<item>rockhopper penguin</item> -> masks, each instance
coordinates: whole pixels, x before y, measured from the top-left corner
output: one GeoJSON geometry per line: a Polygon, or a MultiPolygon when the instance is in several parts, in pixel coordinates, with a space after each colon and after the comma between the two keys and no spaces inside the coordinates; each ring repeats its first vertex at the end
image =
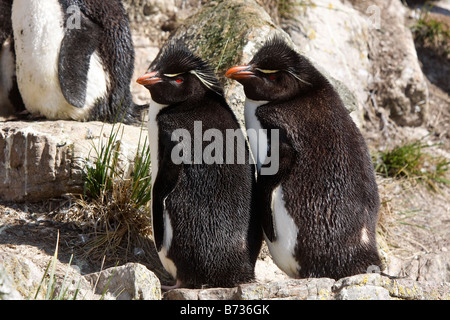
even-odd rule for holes
{"type": "Polygon", "coordinates": [[[203,286],[222,287],[231,287],[254,279],[254,267],[263,240],[261,224],[256,214],[253,194],[256,186],[254,166],[251,162],[250,151],[236,118],[223,96],[223,91],[213,71],[203,60],[196,56],[180,42],[166,46],[158,55],[146,74],[136,81],[149,89],[151,96],[148,127],[152,164],[152,208],[154,241],[163,266],[177,281],[177,286],[198,288],[203,286]],[[222,143],[230,143],[224,139],[229,131],[236,133],[236,140],[215,155],[217,161],[210,162],[205,159],[196,159],[195,150],[198,146],[198,130],[200,124],[204,141],[200,141],[201,152],[206,153],[208,142],[223,137],[222,143]],[[173,161],[173,153],[181,144],[187,147],[181,151],[186,162],[173,161]],[[174,133],[181,131],[192,137],[191,141],[174,137],[174,133]],[[245,162],[238,163],[235,154],[245,154],[245,162]],[[226,160],[226,154],[231,149],[233,153],[231,162],[226,160]],[[214,131],[214,138],[205,136],[214,131]]]}
{"type": "Polygon", "coordinates": [[[262,215],[264,235],[273,259],[280,268],[290,276],[295,278],[328,277],[336,279],[365,272],[372,266],[380,268],[381,264],[376,245],[376,227],[378,218],[379,202],[378,191],[371,159],[365,141],[333,87],[313,66],[307,59],[297,53],[278,37],[266,42],[247,65],[234,67],[227,71],[226,76],[238,81],[243,85],[246,96],[245,111],[246,128],[267,129],[267,134],[261,134],[250,140],[252,151],[257,159],[258,171],[264,168],[264,160],[268,153],[279,152],[279,171],[272,175],[257,175],[258,201],[262,215]],[[272,150],[268,138],[272,130],[279,130],[279,150],[272,150]]]}
{"type": "Polygon", "coordinates": [[[11,14],[12,0],[0,0],[0,117],[8,117],[25,110],[18,88],[16,78],[15,63],[14,42],[12,29],[11,14]]]}
{"type": "Polygon", "coordinates": [[[134,65],[134,50],[127,15],[120,0],[14,0],[12,8],[12,21],[17,61],[17,77],[19,88],[27,110],[32,114],[44,116],[49,119],[71,119],[81,121],[97,120],[111,122],[122,121],[126,123],[134,122],[139,115],[141,108],[133,103],[130,90],[130,86],[134,65]]]}

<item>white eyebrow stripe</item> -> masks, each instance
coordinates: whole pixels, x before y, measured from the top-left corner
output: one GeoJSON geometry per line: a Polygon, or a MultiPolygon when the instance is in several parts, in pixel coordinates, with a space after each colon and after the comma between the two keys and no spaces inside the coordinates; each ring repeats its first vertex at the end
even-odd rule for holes
{"type": "Polygon", "coordinates": [[[280,71],[281,70],[268,70],[264,69],[256,68],[255,69],[266,74],[276,73],[280,71]]]}
{"type": "Polygon", "coordinates": [[[182,73],[170,74],[162,74],[167,77],[172,77],[170,78],[175,77],[184,73],[186,72],[180,72],[182,73]]]}
{"type": "Polygon", "coordinates": [[[214,80],[212,79],[208,79],[207,80],[208,76],[201,72],[194,70],[192,70],[188,72],[194,75],[209,89],[214,91],[219,94],[221,94],[216,90],[215,89],[215,84],[212,82],[210,82],[214,80]]]}
{"type": "Polygon", "coordinates": [[[297,75],[293,72],[289,70],[286,71],[293,76],[295,78],[301,82],[308,85],[312,86],[312,84],[308,82],[307,81],[302,79],[297,75]]]}
{"type": "MultiPolygon", "coordinates": [[[[302,79],[297,75],[293,72],[289,70],[285,70],[295,78],[301,82],[306,84],[312,86],[312,84],[308,82],[307,81],[302,79]]],[[[266,74],[271,74],[279,72],[281,70],[267,70],[258,68],[254,68],[257,70],[266,74]]]]}

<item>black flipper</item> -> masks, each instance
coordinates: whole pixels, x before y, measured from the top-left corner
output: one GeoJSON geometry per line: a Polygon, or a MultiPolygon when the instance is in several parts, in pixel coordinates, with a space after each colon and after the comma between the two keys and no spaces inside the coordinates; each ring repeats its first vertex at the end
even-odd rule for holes
{"type": "MultiPolygon", "coordinates": [[[[8,38],[10,42],[9,48],[13,57],[15,58],[14,38],[13,33],[11,16],[12,12],[12,0],[0,0],[0,50],[8,38]]],[[[16,77],[14,68],[14,74],[11,74],[13,85],[9,93],[8,98],[13,107],[11,111],[16,114],[23,112],[25,108],[21,95],[19,91],[16,77]]],[[[1,70],[2,66],[0,64],[0,73],[4,73],[6,71],[1,70]]]]}
{"type": "MultiPolygon", "coordinates": [[[[85,58],[97,49],[106,72],[110,75],[108,85],[109,95],[97,103],[96,107],[90,111],[90,120],[96,120],[114,123],[120,121],[127,123],[136,123],[141,121],[141,110],[148,108],[148,105],[139,106],[133,103],[130,87],[134,68],[134,48],[127,15],[121,0],[98,1],[94,0],[58,0],[61,4],[66,15],[65,21],[72,22],[71,17],[76,15],[68,8],[72,8],[80,11],[81,29],[67,30],[75,34],[74,40],[67,44],[68,51],[74,49],[78,57],[68,62],[76,65],[75,69],[67,65],[66,74],[75,71],[79,74],[71,76],[72,80],[79,78],[81,70],[87,70],[90,58],[85,58]],[[84,61],[76,64],[75,61],[84,61]]],[[[63,93],[67,100],[79,107],[81,101],[85,101],[80,93],[85,92],[86,84],[78,84],[68,83],[64,88],[72,88],[72,92],[63,93]],[[69,100],[71,96],[78,99],[69,100]]],[[[87,73],[81,73],[85,78],[87,73]]]]}
{"type": "Polygon", "coordinates": [[[99,46],[102,35],[102,30],[98,25],[93,22],[80,11],[80,23],[79,28],[66,28],[65,34],[60,49],[58,71],[60,86],[63,94],[67,101],[76,107],[80,108],[84,107],[86,97],[87,79],[90,63],[91,56],[96,51],[99,46]]]}
{"type": "MultiPolygon", "coordinates": [[[[182,168],[180,165],[175,165],[171,159],[171,155],[172,147],[166,147],[165,150],[160,150],[163,154],[159,158],[159,162],[158,175],[153,186],[152,195],[152,208],[154,239],[157,251],[159,252],[162,248],[164,232],[164,216],[165,204],[164,202],[167,197],[172,191],[177,183],[180,172],[182,168]]],[[[172,146],[171,142],[168,146],[172,146]]],[[[163,143],[160,145],[167,145],[163,143]]]]}

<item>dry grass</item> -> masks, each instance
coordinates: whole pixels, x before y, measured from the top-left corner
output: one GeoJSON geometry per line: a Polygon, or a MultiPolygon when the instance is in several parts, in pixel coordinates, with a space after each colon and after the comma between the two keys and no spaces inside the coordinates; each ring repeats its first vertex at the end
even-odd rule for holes
{"type": "Polygon", "coordinates": [[[417,21],[411,28],[416,44],[433,49],[437,54],[449,59],[450,57],[450,29],[448,24],[449,22],[448,18],[443,17],[430,13],[433,6],[433,4],[428,4],[421,11],[420,17],[417,21]]]}
{"type": "Polygon", "coordinates": [[[422,140],[413,141],[398,145],[389,150],[377,152],[373,157],[375,168],[376,171],[386,177],[413,179],[419,182],[423,183],[434,191],[441,192],[440,185],[450,185],[450,181],[448,177],[449,171],[450,160],[443,156],[436,156],[426,151],[433,147],[422,140]]]}
{"type": "Polygon", "coordinates": [[[445,227],[441,221],[446,221],[445,218],[448,214],[448,204],[447,209],[445,204],[449,199],[449,187],[442,188],[442,192],[437,193],[431,190],[417,180],[404,178],[400,179],[378,176],[378,181],[381,203],[377,234],[381,253],[385,258],[395,256],[406,260],[413,259],[421,254],[434,252],[438,250],[439,246],[446,244],[436,242],[436,240],[442,237],[445,227]]]}
{"type": "Polygon", "coordinates": [[[123,130],[119,124],[117,128],[113,127],[107,139],[92,147],[94,153],[93,160],[87,158],[85,174],[85,193],[76,197],[68,211],[60,214],[56,219],[73,223],[83,230],[83,242],[81,258],[89,261],[98,262],[107,257],[107,264],[123,263],[138,259],[142,262],[154,262],[153,256],[155,251],[152,239],[152,229],[150,209],[151,187],[150,153],[146,138],[140,137],[135,158],[129,169],[122,168],[119,162],[120,143],[123,130]]]}

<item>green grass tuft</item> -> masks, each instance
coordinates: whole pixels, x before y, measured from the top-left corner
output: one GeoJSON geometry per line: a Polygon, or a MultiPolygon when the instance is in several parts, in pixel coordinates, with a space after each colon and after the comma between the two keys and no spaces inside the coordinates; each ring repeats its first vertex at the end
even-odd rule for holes
{"type": "Polygon", "coordinates": [[[78,217],[73,218],[93,227],[94,235],[86,245],[86,256],[93,260],[99,260],[106,255],[112,258],[116,257],[121,260],[127,258],[128,253],[132,253],[134,248],[141,248],[145,251],[150,245],[147,240],[151,234],[151,217],[150,212],[151,190],[151,166],[150,151],[146,135],[143,139],[143,129],[140,135],[134,161],[128,171],[120,166],[119,159],[120,146],[124,128],[121,123],[112,127],[108,138],[99,141],[98,146],[93,145],[94,161],[86,160],[84,195],[78,203],[81,209],[77,213],[78,217]],[[119,253],[121,247],[126,249],[125,254],[119,253]]]}
{"type": "Polygon", "coordinates": [[[288,19],[292,19],[295,15],[298,10],[300,10],[300,12],[305,13],[308,7],[312,7],[312,8],[316,7],[316,5],[313,0],[281,0],[279,1],[278,2],[278,15],[282,18],[288,19]]]}
{"type": "Polygon", "coordinates": [[[449,159],[441,156],[433,156],[424,152],[425,148],[433,147],[419,140],[415,141],[398,146],[388,151],[379,152],[373,158],[375,171],[386,177],[401,178],[411,178],[424,182],[434,190],[438,190],[436,183],[450,184],[450,180],[448,180],[446,176],[448,172],[450,163],[449,159]]]}
{"type": "Polygon", "coordinates": [[[450,30],[446,23],[437,20],[431,17],[429,13],[433,5],[429,6],[424,8],[418,20],[411,28],[415,41],[421,45],[425,47],[429,47],[436,51],[437,53],[446,57],[450,54],[450,30]]]}

